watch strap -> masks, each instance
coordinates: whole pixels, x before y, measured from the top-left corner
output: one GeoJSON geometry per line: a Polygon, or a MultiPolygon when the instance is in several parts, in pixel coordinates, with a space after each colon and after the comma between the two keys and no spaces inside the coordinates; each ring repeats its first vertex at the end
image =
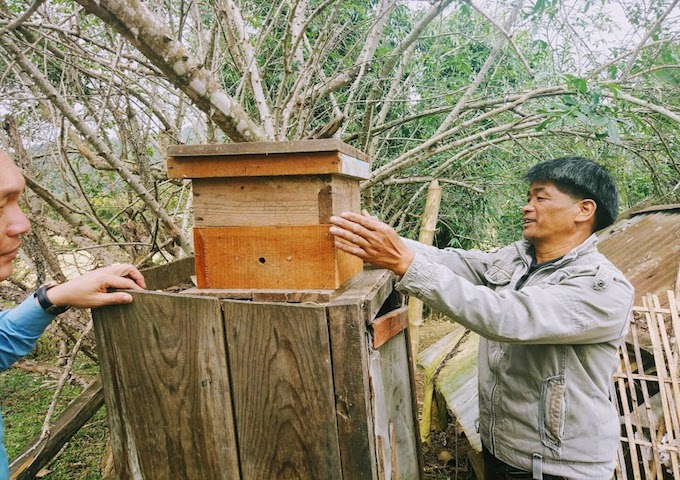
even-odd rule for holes
{"type": "Polygon", "coordinates": [[[52,303],[47,296],[46,291],[57,285],[54,283],[41,285],[34,295],[39,304],[43,309],[46,312],[54,315],[58,315],[66,311],[71,307],[67,306],[57,306],[52,303]]]}

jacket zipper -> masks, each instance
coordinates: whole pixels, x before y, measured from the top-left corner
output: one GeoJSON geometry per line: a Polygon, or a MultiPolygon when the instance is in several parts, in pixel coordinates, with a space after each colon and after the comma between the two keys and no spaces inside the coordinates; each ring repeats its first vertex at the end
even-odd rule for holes
{"type": "MultiPolygon", "coordinates": [[[[496,409],[496,393],[498,385],[498,374],[494,371],[494,380],[493,387],[491,393],[491,417],[490,428],[491,450],[493,455],[496,455],[495,439],[496,409]]],[[[498,353],[493,361],[498,365],[498,353]]]]}
{"type": "MultiPolygon", "coordinates": [[[[492,455],[496,455],[495,437],[496,413],[496,401],[495,397],[498,385],[498,374],[494,372],[494,382],[491,394],[491,414],[490,429],[491,451],[492,455]]],[[[536,273],[541,271],[555,264],[551,264],[538,268],[528,276],[520,289],[530,284],[530,281],[535,277],[536,273]]],[[[499,352],[494,360],[498,363],[498,358],[499,352]]]]}

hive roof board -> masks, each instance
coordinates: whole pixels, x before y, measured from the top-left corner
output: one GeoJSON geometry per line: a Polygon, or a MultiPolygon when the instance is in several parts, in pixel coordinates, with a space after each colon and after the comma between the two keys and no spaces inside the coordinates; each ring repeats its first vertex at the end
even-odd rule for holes
{"type": "Polygon", "coordinates": [[[253,142],[222,144],[194,145],[177,145],[168,147],[166,154],[168,177],[173,178],[244,177],[251,176],[312,175],[324,174],[339,175],[360,179],[370,178],[370,157],[357,149],[336,139],[323,139],[279,142],[253,142]]]}

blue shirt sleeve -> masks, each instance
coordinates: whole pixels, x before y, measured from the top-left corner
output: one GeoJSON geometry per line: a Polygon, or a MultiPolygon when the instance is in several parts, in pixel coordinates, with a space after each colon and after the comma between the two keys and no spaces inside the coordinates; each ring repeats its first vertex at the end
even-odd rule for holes
{"type": "Polygon", "coordinates": [[[15,308],[0,312],[0,371],[6,370],[18,359],[31,351],[38,339],[55,316],[47,313],[40,307],[31,295],[15,308]]]}

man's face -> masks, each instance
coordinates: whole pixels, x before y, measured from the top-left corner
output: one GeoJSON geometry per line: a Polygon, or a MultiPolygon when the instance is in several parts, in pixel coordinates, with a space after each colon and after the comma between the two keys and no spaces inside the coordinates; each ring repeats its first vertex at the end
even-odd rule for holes
{"type": "Polygon", "coordinates": [[[13,261],[16,257],[21,244],[20,235],[30,230],[30,223],[19,207],[18,201],[25,184],[22,174],[5,151],[0,150],[0,280],[4,280],[10,276],[13,270],[13,261]]]}
{"type": "Polygon", "coordinates": [[[576,226],[574,220],[579,211],[579,201],[557,189],[553,183],[537,181],[531,184],[528,191],[527,204],[522,208],[523,218],[523,237],[534,245],[538,243],[548,244],[559,240],[564,235],[572,232],[576,226]]]}

